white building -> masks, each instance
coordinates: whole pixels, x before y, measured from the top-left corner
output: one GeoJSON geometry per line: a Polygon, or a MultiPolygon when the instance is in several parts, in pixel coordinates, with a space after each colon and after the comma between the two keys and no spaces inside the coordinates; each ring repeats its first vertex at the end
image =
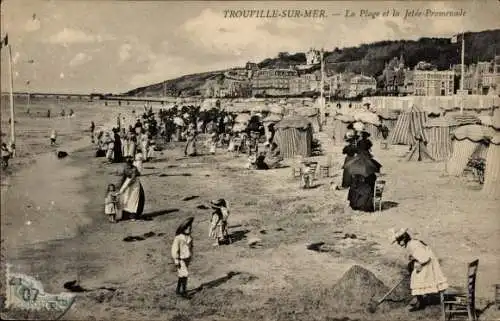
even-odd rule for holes
{"type": "Polygon", "coordinates": [[[367,91],[368,90],[376,90],[376,84],[377,86],[376,80],[375,78],[363,75],[357,75],[352,78],[350,82],[349,88],[349,92],[348,97],[355,97],[367,91]]]}
{"type": "Polygon", "coordinates": [[[320,52],[311,48],[307,53],[306,51],[306,63],[307,65],[311,65],[320,64],[321,60],[320,56],[320,52]]]}
{"type": "Polygon", "coordinates": [[[446,71],[430,70],[414,70],[414,94],[417,96],[450,96],[454,94],[454,82],[455,72],[451,70],[446,71]]]}

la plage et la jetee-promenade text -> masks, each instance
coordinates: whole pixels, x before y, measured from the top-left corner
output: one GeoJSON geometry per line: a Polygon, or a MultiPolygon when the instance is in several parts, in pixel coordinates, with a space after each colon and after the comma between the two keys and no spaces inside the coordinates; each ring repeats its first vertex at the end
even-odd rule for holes
{"type": "Polygon", "coordinates": [[[328,10],[320,9],[234,9],[228,9],[223,11],[224,18],[232,19],[241,18],[305,18],[320,19],[335,16],[337,17],[342,16],[349,18],[357,17],[362,18],[369,18],[374,19],[380,17],[400,17],[404,19],[417,18],[452,17],[462,17],[466,15],[465,9],[449,10],[417,9],[413,8],[409,9],[392,9],[385,9],[380,11],[364,9],[357,11],[345,9],[343,13],[337,12],[329,12],[328,10]]]}

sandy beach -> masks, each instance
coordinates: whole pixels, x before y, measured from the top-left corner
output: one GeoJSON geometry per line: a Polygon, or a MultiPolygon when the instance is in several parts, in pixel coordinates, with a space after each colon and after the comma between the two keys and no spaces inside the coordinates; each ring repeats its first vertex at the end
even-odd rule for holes
{"type": "MultiPolygon", "coordinates": [[[[106,184],[118,182],[121,164],[108,164],[95,156],[87,136],[63,146],[71,155],[64,160],[56,159],[53,153],[36,157],[37,161],[11,175],[6,187],[2,189],[2,237],[7,261],[17,271],[36,276],[50,293],[64,292],[63,283],[80,278],[82,287],[90,291],[79,293],[76,303],[63,319],[94,320],[154,319],[181,320],[326,320],[434,320],[439,317],[439,306],[432,306],[416,314],[409,314],[403,306],[379,311],[371,315],[364,313],[338,314],[328,292],[353,264],[362,265],[390,287],[398,281],[407,262],[402,248],[390,244],[387,231],[391,227],[409,227],[415,236],[428,242],[436,251],[450,284],[464,285],[466,264],[476,258],[480,260],[477,294],[480,309],[493,299],[493,280],[499,280],[498,263],[500,248],[491,238],[500,232],[495,220],[499,201],[483,199],[472,182],[459,178],[442,176],[444,163],[407,162],[402,158],[408,147],[391,146],[389,151],[381,151],[376,142],[373,153],[382,164],[387,185],[384,200],[391,202],[392,207],[374,214],[353,211],[345,204],[346,192],[331,190],[331,181],[338,181],[342,162],[341,146],[334,146],[322,135],[323,150],[332,151],[335,164],[334,177],[317,179],[315,189],[301,190],[289,167],[266,171],[248,171],[244,169],[245,156],[235,157],[220,149],[215,156],[182,157],[182,143],[172,143],[155,161],[143,164],[145,169],[141,179],[146,195],[146,205],[142,220],[109,224],[102,211],[106,184]],[[177,277],[170,256],[170,247],[176,226],[187,216],[195,216],[193,231],[195,251],[188,288],[196,292],[190,301],[174,297],[174,285],[177,277]],[[200,208],[211,200],[223,197],[229,201],[231,212],[229,231],[234,241],[230,246],[213,247],[208,235],[209,209],[200,208]],[[323,252],[308,251],[306,245],[323,241],[330,250],[323,252]],[[247,240],[259,238],[260,247],[249,248],[247,240]],[[141,241],[125,242],[124,237],[143,236],[141,241]],[[344,238],[345,233],[356,233],[356,239],[344,238]]],[[[498,311],[490,307],[482,317],[484,321],[498,319],[498,311]]]]}

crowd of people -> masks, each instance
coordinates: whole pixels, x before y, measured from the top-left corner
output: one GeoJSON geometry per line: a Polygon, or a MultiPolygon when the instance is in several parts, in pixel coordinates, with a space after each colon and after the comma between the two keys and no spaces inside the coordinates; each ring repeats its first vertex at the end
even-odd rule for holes
{"type": "MultiPolygon", "coordinates": [[[[108,133],[95,133],[95,124],[91,125],[92,136],[97,148],[96,156],[107,157],[112,163],[126,162],[121,181],[117,186],[109,183],[105,199],[105,213],[111,223],[126,219],[139,219],[144,209],[145,195],[141,182],[142,162],[146,162],[153,158],[158,139],[164,142],[185,142],[184,155],[188,157],[197,155],[197,141],[200,133],[207,134],[206,143],[210,154],[215,154],[218,148],[236,155],[243,152],[248,156],[247,169],[264,170],[279,167],[282,160],[278,145],[273,141],[274,133],[273,128],[269,128],[270,135],[263,138],[261,124],[256,123],[247,126],[246,130],[237,132],[233,131],[235,115],[217,111],[203,111],[191,106],[179,109],[161,110],[155,115],[151,109],[145,111],[143,115],[135,120],[135,124],[127,127],[123,125],[127,119],[119,116],[117,127],[108,133]],[[265,150],[258,150],[261,145],[265,145],[265,150]]],[[[344,138],[347,143],[342,152],[346,155],[343,169],[342,182],[338,189],[349,189],[348,196],[349,204],[353,210],[373,211],[373,193],[375,182],[382,166],[373,156],[371,150],[373,146],[368,132],[350,125],[344,138]]],[[[409,232],[405,229],[394,233],[393,242],[397,243],[409,251],[412,293],[415,297],[410,306],[410,312],[424,308],[426,295],[444,291],[447,287],[446,279],[440,269],[439,262],[430,248],[424,242],[410,238],[409,232]]],[[[189,274],[189,268],[193,255],[193,238],[191,234],[194,218],[189,216],[177,229],[171,248],[171,255],[177,270],[178,281],[175,293],[183,297],[188,297],[187,285],[189,274]]],[[[210,200],[212,211],[209,222],[208,237],[215,241],[214,246],[231,244],[231,238],[228,232],[229,207],[226,199],[210,200]]]]}

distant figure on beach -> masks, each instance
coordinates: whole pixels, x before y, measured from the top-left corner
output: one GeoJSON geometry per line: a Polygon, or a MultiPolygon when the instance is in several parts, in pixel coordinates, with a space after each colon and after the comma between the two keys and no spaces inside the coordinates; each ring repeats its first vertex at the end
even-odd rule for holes
{"type": "Polygon", "coordinates": [[[130,217],[134,220],[139,218],[143,211],[145,203],[145,195],[144,190],[139,179],[140,173],[137,168],[133,165],[133,161],[130,157],[127,161],[126,166],[123,172],[122,177],[122,181],[120,189],[118,194],[121,198],[120,203],[121,203],[122,215],[130,217]]]}
{"type": "Polygon", "coordinates": [[[69,113],[69,117],[72,117],[74,114],[74,110],[72,109],[70,109],[69,113]]]}
{"type": "Polygon", "coordinates": [[[50,145],[52,146],[56,145],[57,133],[55,129],[52,129],[50,136],[50,145]]]}
{"type": "Polygon", "coordinates": [[[49,108],[47,111],[47,118],[51,118],[51,111],[49,108]]]}
{"type": "Polygon", "coordinates": [[[6,169],[8,166],[8,162],[11,156],[11,152],[8,147],[6,143],[2,143],[1,146],[1,153],[2,169],[6,169]]]}
{"type": "Polygon", "coordinates": [[[95,124],[92,120],[91,122],[90,129],[91,135],[91,139],[92,145],[95,141],[94,136],[95,127],[95,124]]]}
{"type": "Polygon", "coordinates": [[[64,115],[66,114],[64,109],[62,109],[60,115],[62,117],[66,116],[64,115]]]}
{"type": "Polygon", "coordinates": [[[118,202],[115,185],[113,184],[109,184],[107,189],[107,193],[105,199],[105,214],[108,218],[108,219],[111,223],[115,223],[116,221],[116,217],[118,209],[118,202]]]}

